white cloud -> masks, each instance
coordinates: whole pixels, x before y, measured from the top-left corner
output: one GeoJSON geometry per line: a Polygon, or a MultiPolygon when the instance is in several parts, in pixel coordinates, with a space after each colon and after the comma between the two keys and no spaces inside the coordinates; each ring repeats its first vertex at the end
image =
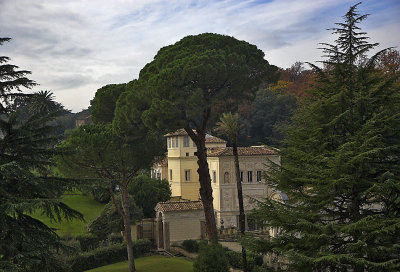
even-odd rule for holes
{"type": "MultiPolygon", "coordinates": [[[[150,61],[161,47],[171,44],[188,35],[210,32],[231,35],[239,39],[255,44],[266,53],[266,58],[273,64],[283,67],[288,67],[296,61],[314,61],[320,58],[321,53],[316,49],[318,42],[329,41],[333,39],[325,29],[333,26],[354,2],[347,0],[337,1],[333,0],[297,1],[282,0],[268,1],[186,1],[178,0],[160,1],[146,0],[122,1],[58,1],[0,0],[0,36],[11,36],[14,40],[2,48],[3,53],[13,58],[12,63],[20,66],[33,72],[31,78],[41,84],[40,88],[53,91],[57,99],[68,108],[77,111],[88,106],[97,89],[107,84],[127,82],[137,77],[141,68],[150,61]]],[[[378,9],[376,18],[380,19],[379,27],[367,29],[379,42],[399,45],[399,35],[388,35],[386,30],[395,31],[399,28],[399,19],[386,18],[390,25],[384,23],[382,13],[378,9]]],[[[371,0],[366,2],[366,6],[374,6],[371,0]]],[[[359,8],[363,13],[363,4],[359,8]]]]}

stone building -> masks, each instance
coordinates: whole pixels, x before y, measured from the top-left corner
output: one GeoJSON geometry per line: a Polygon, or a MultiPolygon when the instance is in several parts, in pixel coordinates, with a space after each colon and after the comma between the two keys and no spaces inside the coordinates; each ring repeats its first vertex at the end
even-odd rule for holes
{"type": "Polygon", "coordinates": [[[155,208],[156,212],[157,235],[156,239],[158,248],[168,250],[171,244],[177,244],[189,239],[201,239],[205,238],[205,223],[203,207],[201,201],[173,201],[171,202],[162,202],[157,204],[155,208]]]}
{"type": "MultiPolygon", "coordinates": [[[[195,152],[197,151],[196,146],[184,130],[180,129],[172,133],[166,134],[168,151],[165,158],[160,160],[152,167],[152,176],[155,178],[163,178],[168,180],[171,187],[173,197],[177,197],[183,200],[187,200],[198,201],[200,197],[199,192],[200,185],[197,171],[198,167],[195,152]]],[[[218,227],[237,227],[239,211],[235,173],[233,151],[231,147],[226,147],[226,141],[217,137],[207,135],[206,139],[207,157],[212,185],[213,193],[213,203],[218,227]]],[[[249,211],[255,207],[254,199],[262,199],[268,197],[272,192],[264,182],[263,176],[263,172],[268,170],[272,163],[280,165],[280,158],[275,149],[265,146],[238,147],[240,172],[242,183],[245,211],[249,211]]],[[[246,218],[246,230],[252,230],[256,228],[255,223],[246,218]]]]}

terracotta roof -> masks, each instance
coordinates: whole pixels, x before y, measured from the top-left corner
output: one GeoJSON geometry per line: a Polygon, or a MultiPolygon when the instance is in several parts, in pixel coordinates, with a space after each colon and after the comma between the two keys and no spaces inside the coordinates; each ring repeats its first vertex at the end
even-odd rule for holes
{"type": "Polygon", "coordinates": [[[154,162],[155,164],[159,164],[161,166],[168,166],[168,159],[167,155],[164,156],[156,157],[154,162]]]}
{"type": "Polygon", "coordinates": [[[226,143],[226,141],[220,138],[207,134],[205,140],[206,143],[226,143]]]}
{"type": "MultiPolygon", "coordinates": [[[[209,134],[206,134],[205,138],[205,142],[208,143],[226,143],[226,141],[220,138],[213,136],[209,134]]],[[[169,133],[164,135],[164,136],[168,137],[169,136],[183,136],[188,135],[186,131],[183,129],[179,129],[174,132],[169,133]]],[[[196,133],[195,130],[194,132],[196,133]]]]}
{"type": "Polygon", "coordinates": [[[175,131],[170,133],[165,134],[164,136],[179,136],[188,135],[187,132],[183,129],[179,129],[175,131]]]}
{"type": "Polygon", "coordinates": [[[156,204],[155,210],[158,211],[168,212],[169,211],[179,211],[198,210],[202,210],[203,206],[201,201],[177,201],[173,202],[160,202],[156,204]]]}
{"type": "MultiPolygon", "coordinates": [[[[241,156],[245,156],[264,155],[273,155],[277,153],[274,149],[264,146],[252,146],[250,147],[238,147],[238,155],[241,156]]],[[[231,147],[220,147],[218,148],[208,148],[207,151],[207,156],[210,157],[229,156],[233,156],[233,148],[231,147]]]]}

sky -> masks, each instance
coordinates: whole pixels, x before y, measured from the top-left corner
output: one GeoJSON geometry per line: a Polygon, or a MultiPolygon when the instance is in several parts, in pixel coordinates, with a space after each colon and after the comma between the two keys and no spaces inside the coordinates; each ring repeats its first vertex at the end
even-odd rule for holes
{"type": "MultiPolygon", "coordinates": [[[[253,44],[265,52],[265,57],[269,62],[282,68],[288,68],[297,61],[313,63],[321,59],[320,42],[332,43],[335,38],[328,29],[333,27],[356,1],[342,0],[242,0],[212,0],[196,1],[174,0],[84,0],[0,0],[0,37],[9,37],[13,39],[0,47],[0,54],[12,58],[10,63],[32,72],[29,78],[40,84],[33,89],[53,91],[56,100],[74,112],[87,108],[97,89],[108,84],[125,83],[137,78],[142,67],[151,61],[160,48],[174,43],[186,36],[209,32],[228,35],[253,44]]],[[[380,42],[380,49],[396,46],[400,49],[400,0],[365,0],[359,7],[360,14],[372,14],[361,25],[362,29],[367,32],[371,42],[380,42]]]]}

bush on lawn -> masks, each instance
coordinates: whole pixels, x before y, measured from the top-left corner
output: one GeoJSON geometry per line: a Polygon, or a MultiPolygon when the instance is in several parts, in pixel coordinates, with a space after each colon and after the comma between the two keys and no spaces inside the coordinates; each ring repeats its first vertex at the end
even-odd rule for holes
{"type": "MultiPolygon", "coordinates": [[[[97,249],[79,254],[68,259],[68,262],[71,266],[72,271],[76,272],[80,272],[102,266],[122,261],[127,260],[127,252],[125,244],[121,243],[97,249]]],[[[142,240],[138,240],[133,242],[133,247],[134,257],[140,256],[150,251],[151,243],[148,239],[144,239],[142,240]]]]}
{"type": "MultiPolygon", "coordinates": [[[[231,267],[236,268],[243,269],[243,267],[242,256],[240,252],[236,252],[224,247],[225,251],[226,258],[228,259],[228,262],[231,267]]],[[[255,255],[254,253],[247,251],[246,258],[247,256],[247,261],[249,270],[252,271],[258,266],[261,266],[263,263],[262,256],[260,255],[255,255]]]]}
{"type": "Polygon", "coordinates": [[[229,270],[228,260],[225,256],[225,252],[220,244],[201,244],[200,247],[198,256],[195,261],[193,267],[195,272],[228,272],[229,270]]]}
{"type": "Polygon", "coordinates": [[[90,234],[83,234],[85,235],[80,235],[76,237],[76,240],[78,240],[80,244],[81,251],[85,251],[84,252],[96,249],[99,245],[99,239],[96,235],[90,234]]]}
{"type": "Polygon", "coordinates": [[[195,240],[184,240],[182,244],[182,247],[187,251],[193,253],[193,252],[197,253],[199,250],[199,243],[195,240]]]}

